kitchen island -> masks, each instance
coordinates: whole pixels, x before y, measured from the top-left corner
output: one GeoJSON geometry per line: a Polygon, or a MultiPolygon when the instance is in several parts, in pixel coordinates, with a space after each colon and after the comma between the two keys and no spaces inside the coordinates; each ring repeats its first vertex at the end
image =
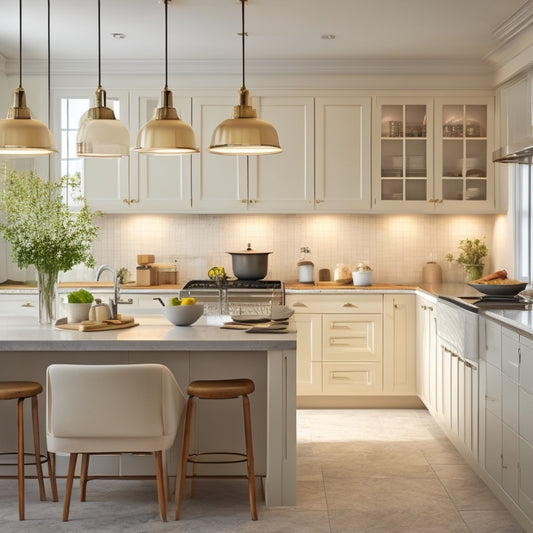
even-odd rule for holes
{"type": "MultiPolygon", "coordinates": [[[[204,316],[190,327],[174,327],[161,316],[152,315],[135,317],[139,325],[131,328],[108,331],[80,332],[39,325],[34,317],[9,316],[4,313],[0,318],[0,360],[2,380],[35,380],[44,385],[46,368],[53,363],[101,364],[162,363],[171,368],[183,392],[190,381],[198,379],[223,379],[247,377],[254,380],[257,390],[250,396],[256,475],[263,478],[266,506],[293,505],[296,500],[296,335],[290,332],[282,334],[264,333],[247,333],[242,330],[221,329],[216,321],[204,316]]],[[[229,400],[222,406],[216,406],[211,402],[202,402],[197,412],[195,440],[199,440],[203,450],[240,450],[243,446],[242,411],[238,400],[229,400]]],[[[151,458],[122,456],[114,462],[108,457],[94,463],[95,475],[140,475],[153,473],[151,458]]],[[[0,427],[15,427],[15,410],[12,405],[0,405],[0,427]]],[[[169,473],[175,475],[181,438],[180,432],[168,457],[169,473]]],[[[0,434],[0,449],[16,449],[15,431],[0,434]]],[[[45,444],[45,399],[43,394],[40,399],[41,440],[45,444]]],[[[58,472],[61,476],[62,463],[58,457],[58,472]]],[[[25,431],[31,431],[29,423],[25,431]]]]}

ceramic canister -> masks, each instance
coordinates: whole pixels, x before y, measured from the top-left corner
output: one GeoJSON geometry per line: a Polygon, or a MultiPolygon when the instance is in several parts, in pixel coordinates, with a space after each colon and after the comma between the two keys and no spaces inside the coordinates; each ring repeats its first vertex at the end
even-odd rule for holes
{"type": "Polygon", "coordinates": [[[432,284],[441,283],[442,281],[442,270],[439,264],[435,262],[426,262],[423,268],[423,282],[432,284]]]}

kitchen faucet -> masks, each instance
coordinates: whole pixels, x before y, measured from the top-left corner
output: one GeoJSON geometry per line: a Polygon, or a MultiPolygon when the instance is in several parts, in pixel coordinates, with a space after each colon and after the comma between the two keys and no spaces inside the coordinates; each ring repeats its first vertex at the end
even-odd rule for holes
{"type": "Polygon", "coordinates": [[[108,265],[101,265],[98,269],[96,275],[96,280],[99,281],[100,276],[103,271],[107,270],[112,273],[114,284],[114,298],[110,298],[111,319],[116,319],[118,312],[119,292],[120,288],[119,283],[119,279],[116,270],[112,267],[108,265]]]}

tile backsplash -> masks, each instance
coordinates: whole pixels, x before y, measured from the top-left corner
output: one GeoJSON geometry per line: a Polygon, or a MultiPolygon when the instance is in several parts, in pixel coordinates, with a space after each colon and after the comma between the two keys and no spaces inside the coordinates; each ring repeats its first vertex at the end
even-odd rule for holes
{"type": "MultiPolygon", "coordinates": [[[[444,281],[460,281],[464,279],[461,267],[445,260],[446,253],[451,252],[456,256],[459,240],[466,238],[486,237],[490,255],[484,272],[492,271],[490,252],[495,219],[493,215],[301,215],[105,215],[99,221],[100,235],[93,251],[98,264],[109,264],[117,268],[126,267],[135,276],[137,253],[155,254],[156,262],[177,262],[180,282],[207,277],[208,268],[216,265],[225,266],[228,275],[232,275],[231,256],[225,252],[244,250],[249,242],[256,251],[271,251],[268,278],[294,282],[298,276],[297,262],[301,257],[300,248],[307,245],[311,252],[309,257],[315,264],[315,280],[318,280],[318,269],[329,268],[333,277],[336,263],[344,263],[351,269],[364,260],[374,269],[373,282],[394,283],[418,282],[422,280],[422,266],[431,259],[442,266],[444,281]]],[[[78,267],[72,271],[62,275],[62,279],[94,279],[94,273],[78,267]]]]}

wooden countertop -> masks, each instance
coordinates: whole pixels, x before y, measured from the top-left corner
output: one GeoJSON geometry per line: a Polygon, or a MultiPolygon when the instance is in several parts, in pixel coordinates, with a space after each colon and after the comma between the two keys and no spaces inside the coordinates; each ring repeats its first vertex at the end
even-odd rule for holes
{"type": "MultiPolygon", "coordinates": [[[[73,281],[69,282],[59,282],[59,289],[72,289],[74,290],[80,288],[95,289],[113,289],[114,285],[113,282],[103,281],[73,281]]],[[[134,282],[131,283],[121,284],[120,287],[121,291],[132,289],[152,289],[156,290],[160,289],[165,290],[180,290],[184,284],[147,285],[140,285],[134,282]]],[[[12,290],[37,289],[37,282],[20,282],[8,280],[6,282],[0,283],[0,291],[5,290],[12,290]]]]}
{"type": "Polygon", "coordinates": [[[289,282],[285,282],[285,289],[296,290],[307,290],[311,291],[316,290],[415,290],[419,286],[415,284],[408,285],[400,284],[375,283],[369,286],[355,286],[351,283],[347,284],[341,284],[334,282],[322,282],[309,283],[289,282]]]}

